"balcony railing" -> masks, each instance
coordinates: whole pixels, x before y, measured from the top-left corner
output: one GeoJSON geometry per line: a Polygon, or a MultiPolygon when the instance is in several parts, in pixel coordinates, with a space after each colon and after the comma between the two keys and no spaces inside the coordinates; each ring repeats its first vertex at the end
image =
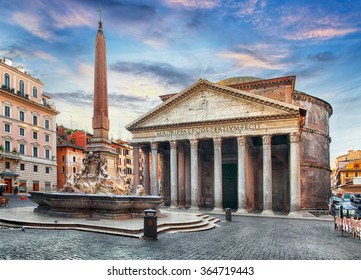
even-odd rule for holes
{"type": "Polygon", "coordinates": [[[14,151],[11,152],[11,151],[0,150],[0,159],[9,159],[20,160],[21,158],[18,152],[14,151]]]}

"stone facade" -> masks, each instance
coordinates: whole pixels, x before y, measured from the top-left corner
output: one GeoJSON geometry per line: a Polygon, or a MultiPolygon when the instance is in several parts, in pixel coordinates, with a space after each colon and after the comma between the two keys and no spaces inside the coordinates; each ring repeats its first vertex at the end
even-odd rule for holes
{"type": "Polygon", "coordinates": [[[224,80],[215,84],[202,79],[187,89],[177,94],[162,96],[163,103],[127,126],[128,130],[132,132],[133,142],[151,153],[152,163],[160,160],[160,170],[153,168],[150,185],[150,193],[161,192],[164,196],[166,205],[198,209],[200,207],[212,208],[218,212],[231,207],[241,213],[258,210],[267,215],[272,215],[274,211],[286,211],[292,215],[302,209],[324,208],[330,185],[328,120],[332,113],[332,107],[324,101],[294,90],[296,76],[290,76],[266,80],[249,77],[224,80]]]}

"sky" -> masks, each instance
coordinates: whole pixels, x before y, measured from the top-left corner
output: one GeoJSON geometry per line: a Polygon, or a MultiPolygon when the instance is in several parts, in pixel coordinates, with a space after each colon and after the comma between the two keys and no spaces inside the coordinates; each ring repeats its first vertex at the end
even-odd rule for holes
{"type": "Polygon", "coordinates": [[[101,7],[101,15],[107,46],[109,112],[111,130],[109,135],[114,138],[130,139],[131,135],[124,127],[160,103],[159,95],[180,92],[202,78],[214,82],[234,76],[252,76],[266,79],[296,74],[296,89],[327,101],[333,108],[333,114],[330,119],[331,163],[340,155],[351,149],[361,149],[361,65],[361,0],[355,0],[238,0],[35,0],[0,0],[0,57],[13,59],[13,66],[22,65],[33,76],[45,83],[43,92],[49,95],[60,113],[57,117],[57,123],[73,129],[83,129],[92,133],[94,43],[100,15],[97,10],[101,7]]]}

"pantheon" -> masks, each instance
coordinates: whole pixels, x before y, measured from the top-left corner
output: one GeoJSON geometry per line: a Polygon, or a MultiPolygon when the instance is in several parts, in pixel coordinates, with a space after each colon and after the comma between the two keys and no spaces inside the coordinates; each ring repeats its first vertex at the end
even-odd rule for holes
{"type": "Polygon", "coordinates": [[[162,103],[127,126],[132,135],[132,142],[134,146],[134,162],[138,162],[140,149],[144,155],[143,169],[140,174],[139,164],[134,164],[134,185],[143,184],[149,194],[162,194],[166,205],[172,208],[188,208],[196,210],[202,208],[213,209],[216,213],[230,207],[240,213],[259,211],[265,215],[273,215],[277,210],[297,216],[300,210],[325,209],[330,187],[330,167],[329,148],[331,140],[329,133],[329,119],[332,114],[332,106],[325,101],[295,89],[296,75],[266,79],[251,77],[238,77],[226,79],[215,83],[202,79],[179,93],[160,96],[162,103]]]}

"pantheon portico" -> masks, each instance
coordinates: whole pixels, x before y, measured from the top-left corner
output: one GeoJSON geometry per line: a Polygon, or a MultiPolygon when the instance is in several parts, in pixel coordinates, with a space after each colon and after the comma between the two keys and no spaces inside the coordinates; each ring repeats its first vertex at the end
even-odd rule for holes
{"type": "Polygon", "coordinates": [[[328,120],[332,112],[331,106],[326,102],[295,90],[295,75],[265,80],[249,77],[233,78],[214,83],[201,79],[185,90],[176,94],[161,96],[163,103],[130,124],[126,128],[132,133],[134,150],[134,162],[139,162],[139,150],[143,150],[144,158],[141,182],[139,164],[134,164],[134,185],[143,184],[149,194],[163,194],[166,204],[173,208],[211,208],[217,212],[227,208],[235,209],[239,214],[259,209],[265,215],[273,215],[274,211],[290,212],[291,215],[302,209],[322,208],[327,195],[327,182],[321,178],[329,175],[329,151],[328,120]],[[315,189],[312,181],[315,175],[322,181],[315,189]],[[324,150],[318,149],[320,144],[324,150]]]}

